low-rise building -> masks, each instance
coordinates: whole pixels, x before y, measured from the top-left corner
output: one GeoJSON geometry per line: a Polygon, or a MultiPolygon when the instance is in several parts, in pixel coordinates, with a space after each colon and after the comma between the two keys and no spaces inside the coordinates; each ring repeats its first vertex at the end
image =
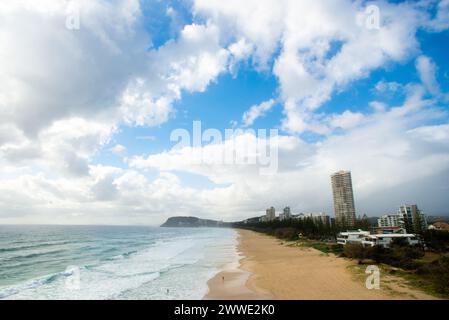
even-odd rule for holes
{"type": "Polygon", "coordinates": [[[436,222],[429,226],[429,229],[434,230],[445,231],[449,231],[449,224],[444,222],[436,222]]]}
{"type": "Polygon", "coordinates": [[[420,239],[414,234],[377,234],[375,235],[370,235],[363,243],[363,245],[367,245],[372,246],[378,245],[382,246],[386,248],[390,247],[395,239],[402,239],[411,246],[419,245],[420,243],[420,239]]]}
{"type": "Polygon", "coordinates": [[[376,227],[372,228],[373,233],[376,234],[405,234],[406,232],[406,230],[398,226],[385,226],[383,227],[376,227]]]}
{"type": "Polygon", "coordinates": [[[359,230],[357,231],[340,232],[337,237],[337,243],[340,244],[344,245],[349,244],[360,244],[362,240],[369,236],[371,232],[359,230]]]}
{"type": "Polygon", "coordinates": [[[414,234],[404,234],[400,233],[396,234],[371,234],[367,231],[357,230],[359,231],[342,232],[338,235],[337,239],[337,243],[344,245],[349,244],[360,244],[366,247],[372,247],[378,245],[386,248],[390,247],[395,239],[402,239],[408,243],[411,246],[420,244],[419,238],[414,234]]]}
{"type": "Polygon", "coordinates": [[[396,214],[389,214],[381,216],[378,220],[378,227],[400,227],[400,215],[396,214]]]}

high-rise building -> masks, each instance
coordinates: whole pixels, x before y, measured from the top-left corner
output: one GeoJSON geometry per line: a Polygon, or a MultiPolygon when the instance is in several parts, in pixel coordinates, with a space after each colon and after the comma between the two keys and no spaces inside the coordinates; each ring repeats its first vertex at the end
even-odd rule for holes
{"type": "Polygon", "coordinates": [[[403,228],[410,233],[421,233],[427,229],[427,221],[425,215],[418,208],[416,204],[414,205],[401,205],[398,211],[399,221],[399,225],[403,228]]]}
{"type": "Polygon", "coordinates": [[[275,215],[275,208],[273,207],[269,207],[271,208],[266,209],[266,221],[271,221],[275,220],[276,216],[275,215]]]}
{"type": "Polygon", "coordinates": [[[337,224],[343,224],[347,226],[355,226],[356,216],[355,209],[353,192],[351,175],[351,171],[340,171],[335,173],[331,176],[333,195],[334,209],[336,221],[337,224]]]}
{"type": "Polygon", "coordinates": [[[330,224],[332,222],[331,221],[330,217],[323,212],[319,212],[321,213],[300,213],[300,214],[293,217],[293,219],[300,220],[304,220],[309,219],[313,221],[315,223],[322,223],[326,225],[330,224]]]}
{"type": "Polygon", "coordinates": [[[283,211],[283,215],[284,219],[290,219],[291,217],[291,211],[290,206],[289,208],[288,206],[284,208],[283,211]]]}
{"type": "Polygon", "coordinates": [[[314,222],[318,223],[319,222],[325,225],[329,225],[330,223],[330,217],[323,212],[319,212],[321,213],[313,214],[312,213],[312,217],[314,221],[314,222]]]}

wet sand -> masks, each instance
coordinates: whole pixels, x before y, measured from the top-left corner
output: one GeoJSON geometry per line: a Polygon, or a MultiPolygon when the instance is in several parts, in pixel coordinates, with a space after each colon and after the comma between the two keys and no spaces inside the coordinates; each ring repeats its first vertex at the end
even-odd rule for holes
{"type": "Polygon", "coordinates": [[[302,300],[308,299],[317,300],[348,300],[413,299],[436,299],[424,293],[406,286],[395,279],[394,285],[383,285],[382,281],[392,283],[390,276],[381,277],[381,290],[367,289],[365,285],[365,277],[357,277],[350,269],[356,262],[330,255],[326,255],[312,248],[300,248],[283,245],[280,240],[261,234],[245,230],[239,230],[239,240],[238,249],[242,256],[239,267],[222,271],[208,282],[209,292],[204,298],[223,300],[233,299],[240,300],[275,299],[302,300]]]}

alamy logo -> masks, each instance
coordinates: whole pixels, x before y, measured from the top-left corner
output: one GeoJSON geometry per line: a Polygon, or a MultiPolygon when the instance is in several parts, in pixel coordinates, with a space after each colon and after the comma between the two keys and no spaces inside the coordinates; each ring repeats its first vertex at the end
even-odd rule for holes
{"type": "Polygon", "coordinates": [[[371,265],[366,268],[365,273],[369,275],[366,280],[365,284],[367,289],[371,290],[374,289],[380,289],[380,271],[377,265],[371,265]]]}
{"type": "Polygon", "coordinates": [[[378,6],[374,5],[370,5],[366,7],[365,12],[366,16],[365,27],[370,30],[376,30],[380,29],[380,10],[378,6]]]}
{"type": "Polygon", "coordinates": [[[251,165],[258,166],[260,175],[271,175],[276,173],[278,169],[278,129],[272,129],[268,130],[264,129],[255,130],[251,129],[225,129],[224,139],[220,130],[210,128],[202,131],[201,121],[194,121],[193,126],[192,135],[187,129],[176,129],[171,132],[170,141],[176,143],[173,149],[184,153],[184,164],[195,165],[251,165]]]}

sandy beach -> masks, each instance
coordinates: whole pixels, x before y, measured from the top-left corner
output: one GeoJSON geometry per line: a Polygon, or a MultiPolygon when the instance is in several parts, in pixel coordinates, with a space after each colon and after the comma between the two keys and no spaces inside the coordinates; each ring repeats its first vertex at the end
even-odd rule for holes
{"type": "Polygon", "coordinates": [[[222,271],[208,282],[209,292],[204,298],[221,300],[234,299],[240,300],[273,299],[304,300],[308,299],[341,300],[418,299],[436,299],[423,292],[406,286],[401,279],[390,276],[381,276],[381,288],[369,290],[365,287],[365,277],[357,276],[351,269],[355,264],[355,262],[332,255],[326,255],[312,248],[301,248],[284,245],[280,240],[261,234],[245,230],[239,230],[239,240],[238,249],[242,256],[239,267],[222,271]]]}

